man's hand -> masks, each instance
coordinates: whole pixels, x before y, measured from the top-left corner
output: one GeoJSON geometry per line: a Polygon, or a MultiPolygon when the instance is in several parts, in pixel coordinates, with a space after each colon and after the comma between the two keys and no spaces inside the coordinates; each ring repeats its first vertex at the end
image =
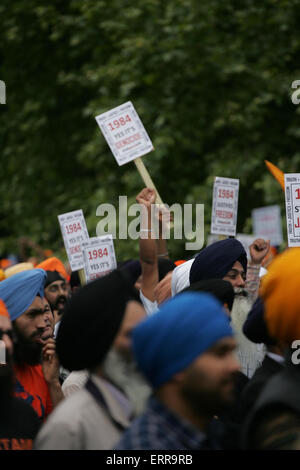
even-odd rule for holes
{"type": "Polygon", "coordinates": [[[261,264],[263,260],[268,253],[270,248],[270,240],[266,241],[263,239],[256,239],[253,243],[249,248],[251,259],[251,263],[254,264],[261,264]]]}
{"type": "Polygon", "coordinates": [[[60,364],[58,358],[56,354],[55,341],[53,338],[49,338],[46,342],[43,348],[42,353],[42,368],[44,377],[47,384],[51,384],[59,382],[59,372],[60,364]]]}
{"type": "Polygon", "coordinates": [[[154,189],[150,188],[144,188],[138,195],[136,198],[136,200],[138,203],[147,207],[147,209],[151,208],[151,205],[155,203],[156,197],[156,192],[154,189]]]}

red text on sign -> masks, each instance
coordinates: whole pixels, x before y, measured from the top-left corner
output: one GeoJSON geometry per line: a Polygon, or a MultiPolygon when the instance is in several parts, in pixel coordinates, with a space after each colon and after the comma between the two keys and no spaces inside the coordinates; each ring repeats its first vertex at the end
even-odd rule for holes
{"type": "Polygon", "coordinates": [[[66,226],[67,235],[68,234],[72,234],[74,232],[78,232],[76,231],[81,230],[81,226],[79,221],[78,223],[71,224],[66,226]]]}
{"type": "Polygon", "coordinates": [[[113,121],[113,122],[108,124],[109,127],[111,131],[113,131],[121,126],[127,125],[126,124],[127,122],[131,122],[131,119],[129,115],[124,116],[126,117],[122,117],[113,121]]]}
{"type": "Polygon", "coordinates": [[[107,248],[104,248],[104,250],[100,249],[91,251],[88,252],[89,256],[89,260],[97,259],[98,258],[102,258],[104,256],[108,256],[108,252],[107,248]]]}

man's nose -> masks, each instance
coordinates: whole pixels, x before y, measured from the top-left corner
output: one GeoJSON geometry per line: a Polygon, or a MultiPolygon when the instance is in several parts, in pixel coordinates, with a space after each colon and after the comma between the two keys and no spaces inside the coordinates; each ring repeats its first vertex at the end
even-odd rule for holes
{"type": "Polygon", "coordinates": [[[48,325],[46,325],[46,319],[45,321],[44,315],[39,315],[37,318],[37,322],[36,324],[37,328],[43,329],[44,328],[48,325]]]}
{"type": "Polygon", "coordinates": [[[228,364],[228,368],[229,368],[231,373],[235,373],[240,371],[241,369],[241,365],[237,358],[236,357],[234,353],[232,353],[228,364]]]}
{"type": "Polygon", "coordinates": [[[244,288],[245,286],[245,279],[243,278],[241,274],[240,273],[236,279],[237,283],[237,287],[244,288]]]}
{"type": "Polygon", "coordinates": [[[65,289],[61,287],[59,287],[59,296],[65,296],[66,294],[66,289],[65,289]]]}

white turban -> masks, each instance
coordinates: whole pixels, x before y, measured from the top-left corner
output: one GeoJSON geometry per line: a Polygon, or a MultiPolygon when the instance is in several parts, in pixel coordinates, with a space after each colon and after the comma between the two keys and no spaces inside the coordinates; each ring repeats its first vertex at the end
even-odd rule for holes
{"type": "Polygon", "coordinates": [[[171,284],[172,296],[174,296],[190,285],[189,276],[190,270],[192,265],[195,259],[191,259],[180,265],[175,268],[172,273],[172,282],[171,284]]]}

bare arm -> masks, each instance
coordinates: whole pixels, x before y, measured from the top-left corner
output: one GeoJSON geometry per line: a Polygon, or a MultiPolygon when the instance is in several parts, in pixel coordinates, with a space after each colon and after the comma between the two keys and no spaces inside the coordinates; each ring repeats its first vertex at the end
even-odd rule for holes
{"type": "Polygon", "coordinates": [[[155,301],[155,295],[154,291],[156,286],[158,283],[158,272],[157,249],[155,237],[152,233],[151,206],[155,203],[156,195],[155,190],[148,188],[144,188],[139,194],[136,199],[138,203],[142,206],[141,215],[141,233],[139,241],[140,251],[140,259],[142,271],[142,284],[141,291],[146,298],[153,302],[155,301]]]}

